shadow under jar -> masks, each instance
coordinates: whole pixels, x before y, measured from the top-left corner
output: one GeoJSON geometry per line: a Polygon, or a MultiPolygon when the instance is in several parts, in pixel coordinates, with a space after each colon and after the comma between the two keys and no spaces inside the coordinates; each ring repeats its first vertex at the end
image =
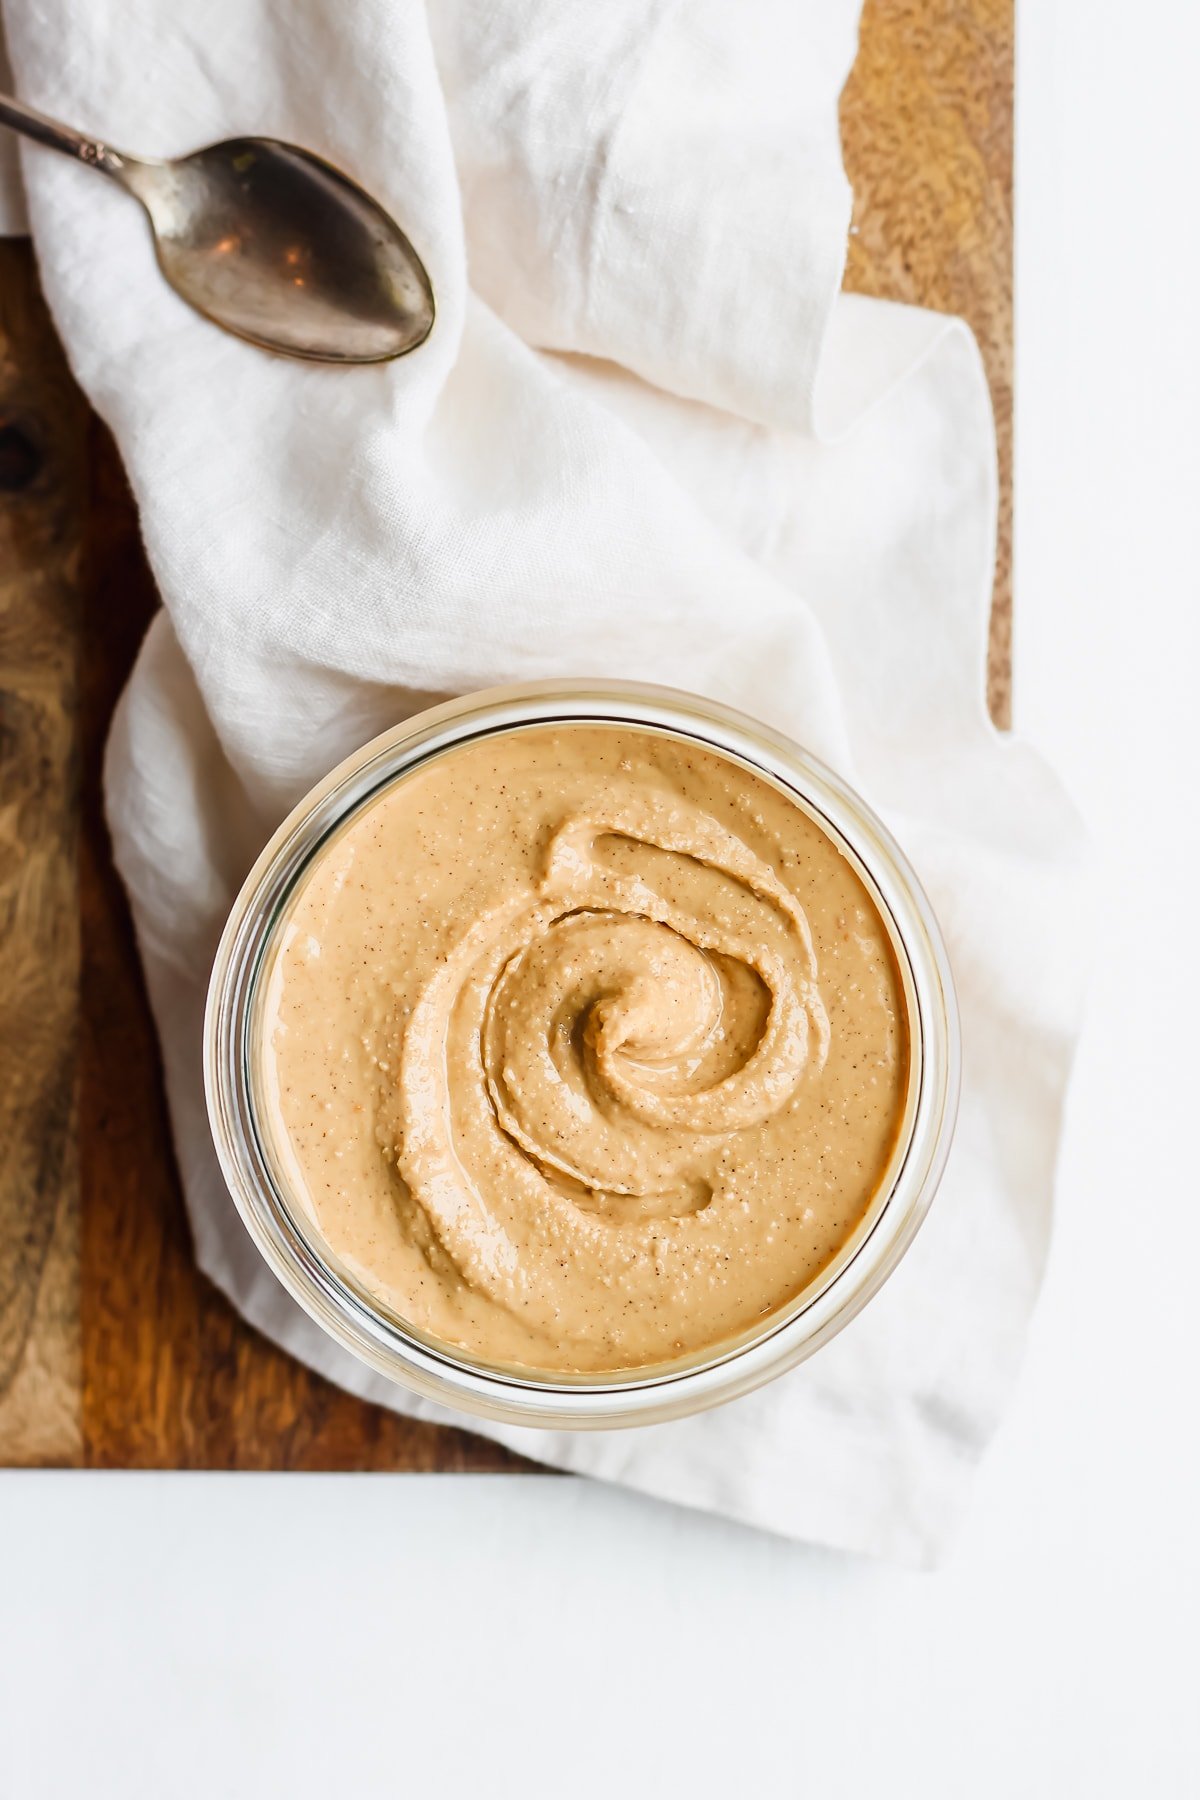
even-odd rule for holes
{"type": "Polygon", "coordinates": [[[555,681],[480,693],[421,714],[346,760],[292,812],[256,862],[232,910],[213,968],[205,1030],[206,1088],[214,1142],[234,1200],[261,1253],[288,1290],[333,1339],[403,1387],[484,1418],[561,1428],[631,1425],[679,1417],[745,1393],[806,1357],[856,1314],[896,1265],[927,1211],[949,1151],[960,1074],[957,1018],[946,951],[928,903],[893,839],[853,790],[784,736],[709,701],[659,688],[555,681]]]}

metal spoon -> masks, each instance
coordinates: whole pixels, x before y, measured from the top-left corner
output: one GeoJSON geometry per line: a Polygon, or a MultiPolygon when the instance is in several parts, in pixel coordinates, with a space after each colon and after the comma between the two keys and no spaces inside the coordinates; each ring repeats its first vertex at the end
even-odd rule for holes
{"type": "Polygon", "coordinates": [[[366,192],[333,166],[304,149],[268,138],[242,138],[219,143],[172,161],[135,159],[52,120],[13,98],[0,95],[0,123],[109,175],[140,201],[149,217],[159,268],[176,293],[212,322],[259,346],[302,358],[343,363],[371,363],[401,356],[424,342],[434,323],[434,298],[427,271],[401,229],[366,192]]]}

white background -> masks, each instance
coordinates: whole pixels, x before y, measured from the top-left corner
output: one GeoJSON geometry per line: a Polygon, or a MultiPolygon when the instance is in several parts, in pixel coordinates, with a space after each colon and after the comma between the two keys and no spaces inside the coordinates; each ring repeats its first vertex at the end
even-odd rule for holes
{"type": "Polygon", "coordinates": [[[1024,0],[1018,46],[1017,723],[1056,760],[1096,836],[1096,976],[1061,1170],[1057,1239],[1018,1397],[980,1477],[976,1505],[948,1567],[930,1577],[812,1551],[567,1479],[0,1476],[0,1797],[250,1795],[626,1795],[999,1796],[1180,1796],[1200,1793],[1196,1626],[1200,1613],[1197,1272],[1200,1268],[1197,936],[1200,432],[1197,330],[1200,10],[1188,0],[1024,0]]]}

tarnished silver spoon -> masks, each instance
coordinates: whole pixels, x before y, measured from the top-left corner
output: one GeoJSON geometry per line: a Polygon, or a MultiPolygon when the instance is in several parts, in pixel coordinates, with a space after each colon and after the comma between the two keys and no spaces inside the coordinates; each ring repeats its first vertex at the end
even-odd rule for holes
{"type": "Polygon", "coordinates": [[[343,363],[373,363],[403,355],[426,340],[434,321],[434,297],[426,269],[399,226],[364,190],[333,166],[304,149],[268,138],[248,137],[222,142],[171,161],[134,158],[52,120],[13,98],[0,95],[0,123],[103,172],[139,199],[149,217],[159,269],[181,297],[215,324],[262,347],[302,358],[343,363]]]}

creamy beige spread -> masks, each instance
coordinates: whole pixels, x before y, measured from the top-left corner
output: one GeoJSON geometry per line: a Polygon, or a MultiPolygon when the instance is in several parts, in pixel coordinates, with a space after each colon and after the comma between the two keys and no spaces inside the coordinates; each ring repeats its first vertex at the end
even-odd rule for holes
{"type": "Polygon", "coordinates": [[[332,1252],[407,1324],[488,1360],[554,1370],[609,1371],[675,1358],[745,1332],[799,1295],[864,1220],[897,1144],[908,1082],[908,1023],[887,931],[863,884],[831,838],[783,791],[733,760],[647,728],[571,724],[504,731],[453,749],[393,783],[323,846],[293,901],[268,983],[263,1049],[270,1132],[282,1162],[332,1252]]]}

